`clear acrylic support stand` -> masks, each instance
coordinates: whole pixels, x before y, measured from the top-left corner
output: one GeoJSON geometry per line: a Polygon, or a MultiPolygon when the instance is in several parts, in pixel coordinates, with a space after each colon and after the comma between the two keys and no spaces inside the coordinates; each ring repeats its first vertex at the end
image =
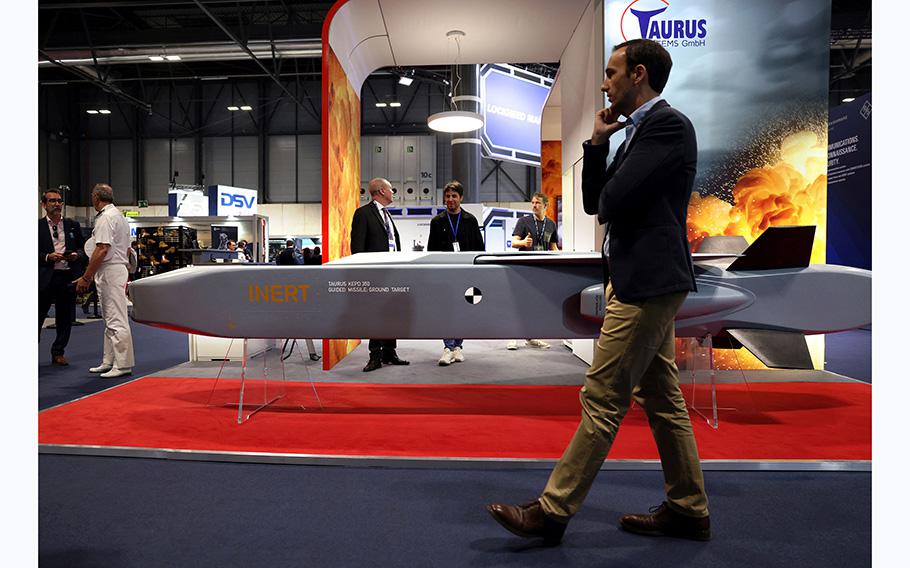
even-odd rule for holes
{"type": "Polygon", "coordinates": [[[703,417],[712,428],[718,429],[718,416],[716,398],[716,372],[713,355],[713,340],[710,333],[703,338],[689,338],[686,353],[686,359],[687,373],[691,381],[691,387],[689,401],[690,408],[699,415],[703,417]],[[703,399],[708,399],[708,404],[703,403],[703,399]]]}
{"type": "MultiPolygon", "coordinates": [[[[714,355],[714,339],[710,333],[702,338],[689,338],[686,352],[686,374],[691,382],[690,394],[688,402],[690,408],[705,420],[714,429],[719,429],[719,411],[739,411],[734,407],[719,407],[717,399],[717,374],[714,355]]],[[[748,391],[749,386],[737,355],[737,364],[734,373],[742,382],[748,391]]]]}
{"type": "MultiPolygon", "coordinates": [[[[288,398],[288,384],[284,351],[275,339],[266,340],[264,349],[251,352],[249,339],[242,339],[243,345],[239,382],[239,389],[231,386],[217,390],[219,380],[224,378],[225,365],[228,359],[226,355],[212,388],[207,405],[212,406],[237,408],[237,424],[242,424],[259,411],[271,406],[275,409],[275,403],[282,399],[288,398]],[[280,369],[280,376],[271,377],[276,369],[280,369]]],[[[313,381],[309,374],[309,368],[304,364],[311,387],[320,410],[323,406],[313,381]]],[[[285,409],[306,411],[307,407],[302,404],[290,403],[285,409]]],[[[304,355],[300,353],[302,361],[304,355]]]]}

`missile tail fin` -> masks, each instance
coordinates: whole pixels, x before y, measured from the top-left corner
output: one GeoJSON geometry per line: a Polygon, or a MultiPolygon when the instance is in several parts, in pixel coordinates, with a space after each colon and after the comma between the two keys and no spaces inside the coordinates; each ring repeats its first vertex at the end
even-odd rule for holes
{"type": "Polygon", "coordinates": [[[815,231],[815,226],[789,226],[787,227],[769,227],[745,250],[742,257],[736,259],[726,270],[734,271],[766,270],[792,268],[804,268],[809,266],[815,231]]]}
{"type": "Polygon", "coordinates": [[[814,368],[806,341],[803,333],[795,332],[755,329],[726,329],[728,333],[767,366],[772,368],[812,370],[814,368]]]}

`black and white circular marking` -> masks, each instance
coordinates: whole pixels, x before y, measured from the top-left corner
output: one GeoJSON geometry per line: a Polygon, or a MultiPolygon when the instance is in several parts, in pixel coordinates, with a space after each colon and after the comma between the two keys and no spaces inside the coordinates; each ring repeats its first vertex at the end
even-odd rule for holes
{"type": "Polygon", "coordinates": [[[475,305],[480,303],[482,299],[482,293],[480,289],[473,287],[469,287],[465,292],[465,300],[470,304],[475,305]]]}

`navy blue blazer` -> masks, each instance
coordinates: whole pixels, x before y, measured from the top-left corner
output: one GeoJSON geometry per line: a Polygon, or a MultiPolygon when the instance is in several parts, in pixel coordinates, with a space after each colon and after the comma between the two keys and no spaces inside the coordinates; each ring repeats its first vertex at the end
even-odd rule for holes
{"type": "MultiPolygon", "coordinates": [[[[47,255],[55,252],[51,230],[45,217],[38,219],[38,270],[39,290],[44,290],[50,286],[54,271],[54,263],[46,260],[47,255]]],[[[75,251],[80,255],[77,260],[69,263],[72,277],[76,279],[84,273],[86,256],[83,250],[85,241],[79,223],[69,218],[64,218],[63,222],[66,244],[66,251],[75,251]]]]}
{"type": "Polygon", "coordinates": [[[604,282],[611,281],[615,293],[621,301],[630,302],[673,292],[697,290],[687,237],[686,218],[689,199],[693,189],[697,162],[697,145],[695,131],[687,117],[663,101],[658,101],[640,122],[627,148],[624,141],[609,166],[605,163],[609,152],[609,143],[594,146],[588,141],[583,144],[582,194],[585,213],[598,216],[599,223],[609,223],[609,258],[603,258],[604,282]]]}

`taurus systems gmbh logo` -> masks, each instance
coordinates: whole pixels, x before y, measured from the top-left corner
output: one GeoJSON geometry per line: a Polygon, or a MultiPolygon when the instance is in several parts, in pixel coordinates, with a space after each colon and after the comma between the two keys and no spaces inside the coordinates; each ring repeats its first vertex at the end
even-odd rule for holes
{"type": "Polygon", "coordinates": [[[668,18],[666,13],[670,6],[668,0],[635,0],[627,5],[620,20],[620,24],[622,36],[626,41],[639,38],[650,39],[659,42],[665,47],[701,47],[706,46],[707,31],[707,19],[676,19],[668,18]]]}

